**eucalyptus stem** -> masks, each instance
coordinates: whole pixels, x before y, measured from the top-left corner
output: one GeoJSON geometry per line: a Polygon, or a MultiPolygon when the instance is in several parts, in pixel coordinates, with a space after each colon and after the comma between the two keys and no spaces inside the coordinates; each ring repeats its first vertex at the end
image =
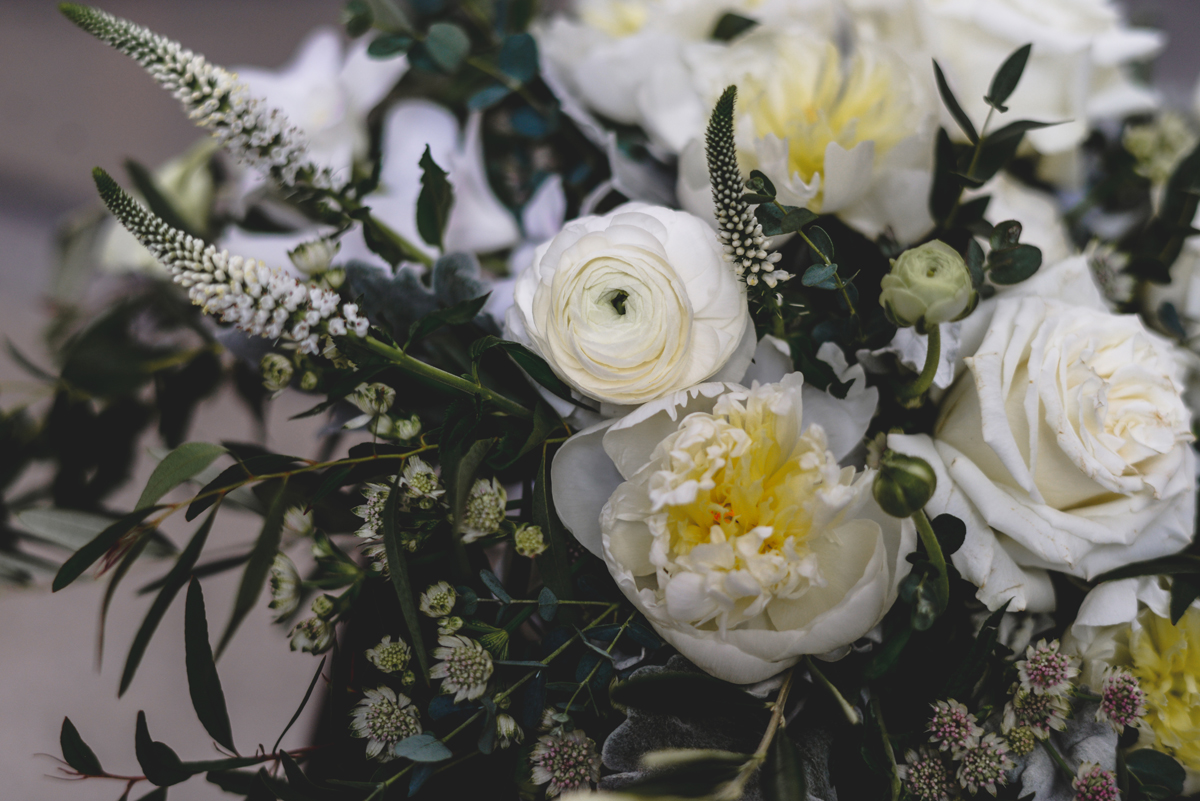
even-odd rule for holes
{"type": "Polygon", "coordinates": [[[927,555],[937,571],[935,590],[938,604],[937,609],[938,616],[947,608],[949,600],[949,579],[946,561],[939,542],[928,518],[923,509],[919,509],[912,516],[927,555]]]}
{"type": "Polygon", "coordinates": [[[981,156],[983,144],[985,139],[987,129],[992,118],[995,108],[990,106],[983,125],[979,132],[972,159],[967,171],[967,175],[974,175],[975,168],[981,156]]]}
{"type": "Polygon", "coordinates": [[[901,401],[915,400],[929,390],[932,385],[940,361],[941,349],[940,324],[935,324],[929,329],[927,337],[927,351],[925,363],[918,377],[900,389],[898,396],[901,401]]]}
{"type": "MultiPolygon", "coordinates": [[[[839,290],[841,293],[852,318],[857,318],[857,311],[850,298],[848,291],[839,274],[835,271],[833,277],[839,290]]],[[[833,265],[830,260],[812,241],[802,230],[796,232],[809,246],[813,252],[817,253],[826,265],[833,265]]]]}
{"type": "Polygon", "coordinates": [[[383,356],[405,371],[450,389],[482,397],[507,414],[525,419],[532,419],[533,413],[516,402],[498,393],[460,377],[439,369],[406,354],[403,350],[387,344],[371,336],[367,336],[359,340],[365,347],[379,355],[383,356]]]}
{"type": "Polygon", "coordinates": [[[837,702],[848,721],[853,725],[859,725],[863,722],[861,715],[844,697],[840,692],[816,666],[811,656],[806,655],[804,658],[807,669],[822,687],[826,689],[837,702]]]}

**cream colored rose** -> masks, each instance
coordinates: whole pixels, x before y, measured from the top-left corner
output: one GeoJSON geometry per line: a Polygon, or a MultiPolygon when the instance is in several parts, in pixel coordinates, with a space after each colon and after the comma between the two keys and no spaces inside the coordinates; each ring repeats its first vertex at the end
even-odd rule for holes
{"type": "Polygon", "coordinates": [[[559,234],[539,247],[530,266],[519,275],[505,324],[508,337],[528,344],[547,360],[553,371],[583,396],[622,406],[640,404],[712,378],[738,380],[745,371],[757,343],[744,288],[723,258],[716,237],[704,222],[684,212],[640,204],[627,204],[604,216],[585,217],[568,223],[559,234]]]}
{"type": "MultiPolygon", "coordinates": [[[[913,524],[884,514],[872,499],[873,472],[839,464],[859,442],[875,408],[877,391],[863,388],[841,401],[804,385],[801,374],[791,373],[778,382],[760,385],[703,384],[641,407],[613,424],[577,434],[558,454],[553,465],[554,503],[564,521],[586,547],[602,555],[619,587],[667,641],[706,672],[737,684],[762,680],[794,664],[805,654],[839,655],[878,623],[896,598],[898,583],[910,569],[905,557],[916,546],[913,524]]],[[[849,377],[863,378],[861,367],[853,367],[849,377]]]]}
{"type": "Polygon", "coordinates": [[[939,472],[939,487],[929,508],[933,513],[952,512],[967,521],[967,540],[953,560],[963,575],[980,587],[980,598],[994,608],[1012,597],[1014,608],[1048,609],[1054,602],[1045,569],[1090,578],[1120,565],[1176,552],[1192,541],[1197,483],[1189,413],[1182,400],[1178,361],[1167,342],[1146,330],[1139,318],[1036,297],[1009,297],[979,310],[991,319],[982,341],[965,362],[967,370],[945,396],[932,437],[892,437],[898,450],[929,458],[939,472]]]}

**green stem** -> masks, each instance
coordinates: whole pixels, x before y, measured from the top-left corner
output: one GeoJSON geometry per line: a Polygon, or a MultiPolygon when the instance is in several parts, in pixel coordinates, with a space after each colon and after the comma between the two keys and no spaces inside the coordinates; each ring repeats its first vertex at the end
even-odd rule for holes
{"type": "Polygon", "coordinates": [[[929,329],[927,337],[927,353],[925,363],[921,372],[915,380],[900,389],[898,396],[901,401],[915,400],[921,397],[932,385],[940,360],[941,343],[940,338],[940,325],[935,324],[929,329]]]}
{"type": "Polygon", "coordinates": [[[992,118],[995,108],[990,106],[982,128],[980,129],[973,156],[966,174],[973,176],[976,167],[981,156],[982,148],[985,138],[987,129],[992,118]]]}
{"type": "Polygon", "coordinates": [[[760,765],[765,762],[772,742],[783,720],[787,698],[794,678],[795,668],[793,667],[785,675],[775,702],[772,706],[772,712],[770,720],[758,747],[750,759],[744,764],[739,773],[730,783],[723,788],[717,798],[741,798],[743,789],[760,765]]]}
{"type": "MultiPolygon", "coordinates": [[[[852,318],[857,318],[857,311],[850,298],[845,284],[843,283],[839,274],[836,271],[833,276],[838,288],[842,295],[852,318]]],[[[816,247],[809,237],[801,230],[796,233],[808,244],[812,251],[818,255],[827,266],[833,264],[828,257],[816,247]]],[[[782,212],[783,210],[779,203],[775,200],[775,204],[782,212]]]]}
{"type": "Polygon", "coordinates": [[[945,557],[928,518],[923,509],[915,511],[912,517],[928,556],[937,571],[935,590],[938,604],[937,615],[942,614],[948,606],[949,596],[949,579],[945,557]]]}
{"type": "Polygon", "coordinates": [[[467,380],[429,365],[405,353],[400,349],[387,344],[371,336],[367,336],[358,341],[368,349],[386,358],[405,371],[453,390],[479,396],[496,406],[501,412],[529,420],[533,417],[533,413],[516,402],[485,387],[479,386],[467,380]]]}
{"type": "Polygon", "coordinates": [[[1053,744],[1048,739],[1039,741],[1041,745],[1048,753],[1067,779],[1071,780],[1075,778],[1076,772],[1072,769],[1063,756],[1053,744]]]}
{"type": "Polygon", "coordinates": [[[901,793],[901,782],[896,770],[896,761],[892,745],[883,720],[881,707],[878,695],[874,695],[870,702],[871,710],[878,725],[879,732],[887,763],[890,768],[890,801],[897,801],[901,793]]]}
{"type": "Polygon", "coordinates": [[[844,697],[840,692],[816,666],[811,656],[806,655],[804,659],[807,668],[813,677],[838,703],[848,721],[853,725],[858,725],[862,723],[861,715],[844,697]]]}

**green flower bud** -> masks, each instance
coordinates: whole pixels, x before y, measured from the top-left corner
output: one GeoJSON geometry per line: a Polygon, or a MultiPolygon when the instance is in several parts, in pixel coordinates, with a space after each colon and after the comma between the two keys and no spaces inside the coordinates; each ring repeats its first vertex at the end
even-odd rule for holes
{"type": "Polygon", "coordinates": [[[315,390],[319,383],[319,377],[314,371],[307,371],[301,375],[300,386],[302,390],[310,392],[315,390]]]}
{"type": "Polygon", "coordinates": [[[458,616],[449,616],[439,619],[438,624],[438,630],[439,636],[446,636],[454,634],[464,625],[464,620],[458,616]]]}
{"type": "Polygon", "coordinates": [[[873,494],[876,501],[887,514],[899,518],[908,517],[924,507],[935,492],[937,481],[935,472],[926,461],[918,457],[912,457],[889,450],[882,457],[878,473],[873,484],[873,494]]]}
{"type": "Polygon", "coordinates": [[[321,279],[325,286],[332,290],[337,291],[344,283],[346,278],[346,274],[344,270],[339,268],[330,269],[323,273],[321,279]]]}
{"type": "Polygon", "coordinates": [[[415,673],[411,670],[406,670],[401,677],[401,684],[405,687],[411,687],[416,681],[415,673]]]}
{"type": "Polygon", "coordinates": [[[396,396],[395,390],[383,383],[376,382],[371,384],[361,383],[347,399],[363,412],[369,414],[385,414],[395,402],[396,396]]]}
{"type": "Polygon", "coordinates": [[[321,595],[314,599],[311,606],[312,611],[319,619],[326,620],[331,616],[335,609],[334,600],[327,595],[321,595]]]}
{"type": "Polygon", "coordinates": [[[518,554],[527,558],[533,558],[544,552],[547,546],[544,539],[544,535],[540,527],[530,524],[521,524],[514,533],[515,550],[518,554]]]}
{"type": "Polygon", "coordinates": [[[288,253],[289,258],[300,273],[306,276],[310,276],[327,270],[340,248],[340,243],[326,238],[303,242],[288,253]]]}
{"type": "Polygon", "coordinates": [[[263,379],[263,385],[268,391],[279,392],[288,386],[293,376],[294,371],[291,361],[286,357],[277,353],[267,353],[260,362],[260,368],[263,379]]]}
{"type": "Polygon", "coordinates": [[[978,302],[978,295],[974,288],[968,266],[958,252],[941,241],[935,240],[906,251],[897,259],[891,260],[891,272],[882,279],[880,301],[888,320],[898,327],[915,327],[918,333],[925,334],[931,326],[962,319],[974,309],[978,302]]]}
{"type": "Polygon", "coordinates": [[[408,418],[398,418],[393,421],[393,435],[396,439],[403,440],[409,440],[413,439],[419,435],[422,429],[422,424],[418,415],[414,414],[408,418]]]}

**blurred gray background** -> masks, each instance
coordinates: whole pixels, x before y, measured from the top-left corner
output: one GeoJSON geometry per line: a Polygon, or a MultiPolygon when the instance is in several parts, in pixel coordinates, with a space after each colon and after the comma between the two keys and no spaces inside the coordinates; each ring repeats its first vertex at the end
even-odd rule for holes
{"type": "MultiPolygon", "coordinates": [[[[154,85],[135,64],[67,24],[51,0],[0,0],[0,333],[29,353],[38,355],[55,226],[71,211],[96,203],[89,170],[98,164],[117,175],[127,155],[151,167],[182,151],[199,137],[196,129],[180,114],[178,104],[154,85]]],[[[112,801],[122,794],[120,783],[93,781],[71,785],[48,778],[57,763],[35,753],[56,754],[61,717],[69,715],[111,773],[138,773],[131,746],[137,709],[146,709],[154,737],[169,742],[188,760],[215,758],[211,743],[191,712],[183,663],[181,600],[163,622],[129,693],[118,704],[115,693],[125,650],[150,600],[132,590],[160,575],[163,567],[149,564],[133,570],[110,615],[108,655],[100,672],[94,666],[95,630],[102,585],[85,579],[54,597],[41,589],[0,592],[0,796],[23,801],[112,801]]],[[[219,64],[283,65],[309,28],[336,23],[341,4],[336,0],[96,0],[102,7],[182,42],[219,64]]],[[[262,606],[243,627],[220,666],[239,747],[245,754],[261,743],[268,748],[297,704],[317,663],[310,655],[289,653],[283,631],[271,624],[262,606]]],[[[1129,0],[1131,20],[1165,29],[1171,39],[1154,79],[1170,104],[1187,107],[1200,65],[1200,0],[1129,0]]],[[[248,438],[249,426],[227,400],[216,399],[202,408],[193,439],[248,438]]],[[[294,409],[276,409],[269,434],[273,447],[302,456],[311,453],[311,424],[281,424],[294,409]]],[[[235,575],[205,581],[211,625],[224,621],[235,575]]],[[[171,801],[196,801],[224,797],[216,788],[195,780],[170,791],[171,801]]],[[[251,537],[253,523],[223,514],[217,546],[251,537]]],[[[10,388],[24,376],[0,355],[1,404],[12,406],[10,388]]],[[[284,745],[303,745],[311,720],[300,722],[284,745]]],[[[117,501],[132,508],[137,489],[117,501]]],[[[136,799],[149,789],[144,783],[131,794],[136,799]]],[[[144,481],[150,467],[143,463],[137,478],[144,481]]],[[[167,529],[177,537],[186,529],[167,529]]]]}

